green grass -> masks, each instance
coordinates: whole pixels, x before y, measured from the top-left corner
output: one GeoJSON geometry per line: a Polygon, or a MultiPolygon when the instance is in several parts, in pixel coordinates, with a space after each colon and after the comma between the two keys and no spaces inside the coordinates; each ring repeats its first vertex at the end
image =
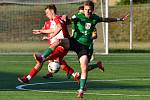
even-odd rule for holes
{"type": "MultiPolygon", "coordinates": [[[[0,45],[0,53],[20,53],[24,54],[25,53],[42,52],[47,48],[48,48],[48,46],[47,41],[38,41],[36,42],[10,42],[12,43],[6,42],[1,42],[0,45]]],[[[109,52],[112,53],[122,53],[120,52],[127,53],[149,53],[150,51],[150,43],[148,42],[133,42],[133,48],[131,51],[129,48],[129,42],[114,42],[110,41],[109,44],[109,52]]],[[[95,52],[100,52],[100,53],[104,52],[104,47],[102,41],[97,41],[99,42],[95,42],[94,45],[95,52]]]]}
{"type": "MultiPolygon", "coordinates": [[[[96,55],[95,59],[92,63],[96,62],[98,60],[102,60],[105,66],[105,71],[106,72],[102,73],[97,69],[93,70],[94,71],[89,72],[88,81],[88,90],[84,93],[86,93],[83,99],[84,100],[149,100],[150,98],[150,79],[149,75],[150,71],[149,68],[150,64],[149,60],[150,58],[150,54],[146,53],[146,54],[139,53],[135,54],[136,53],[131,53],[129,54],[118,54],[100,55],[96,55]],[[126,95],[115,96],[109,95],[112,94],[126,94],[126,95]],[[98,81],[89,81],[91,80],[100,80],[98,81]],[[111,81],[105,81],[107,80],[113,80],[111,81]],[[112,81],[114,80],[118,80],[119,81],[112,81]],[[117,79],[122,79],[120,81],[117,79]],[[130,95],[131,96],[127,96],[127,94],[130,95]],[[134,95],[139,95],[137,96],[132,96],[134,95]],[[145,80],[140,80],[140,79],[144,79],[145,80]]],[[[0,55],[0,100],[62,100],[60,99],[69,100],[78,100],[78,98],[76,98],[75,93],[78,88],[78,87],[74,82],[70,82],[54,84],[51,83],[43,85],[34,85],[24,87],[24,88],[29,89],[33,89],[43,91],[59,91],[63,93],[45,92],[40,92],[28,90],[20,90],[16,89],[16,86],[21,85],[17,80],[17,75],[21,76],[25,74],[28,74],[31,69],[34,65],[34,60],[32,56],[28,55],[29,56],[21,55],[0,55]],[[63,92],[69,92],[70,93],[65,93],[63,92]]],[[[54,78],[50,80],[46,80],[41,77],[47,73],[47,67],[45,63],[42,70],[37,74],[37,76],[32,79],[30,83],[35,83],[54,82],[69,81],[73,81],[73,79],[68,80],[67,78],[66,80],[66,74],[62,71],[60,71],[54,75],[54,78]]],[[[78,57],[71,55],[66,56],[65,58],[69,65],[73,67],[76,71],[80,71],[79,65],[77,60],[76,58],[78,57]]]]}

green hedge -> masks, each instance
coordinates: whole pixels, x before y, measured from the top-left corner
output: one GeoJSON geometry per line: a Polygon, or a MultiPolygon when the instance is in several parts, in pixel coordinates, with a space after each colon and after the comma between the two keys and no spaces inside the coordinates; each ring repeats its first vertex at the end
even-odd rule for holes
{"type": "MultiPolygon", "coordinates": [[[[150,3],[150,0],[133,0],[133,4],[137,4],[146,3],[150,3]]],[[[119,0],[121,1],[117,3],[123,5],[121,4],[125,5],[123,4],[127,5],[130,4],[130,0],[119,0]]]]}

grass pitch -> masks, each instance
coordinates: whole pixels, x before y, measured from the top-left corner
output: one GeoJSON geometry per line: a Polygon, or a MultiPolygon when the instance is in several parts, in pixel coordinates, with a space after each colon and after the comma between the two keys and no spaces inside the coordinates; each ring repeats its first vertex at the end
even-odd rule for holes
{"type": "MultiPolygon", "coordinates": [[[[149,74],[150,72],[149,68],[150,64],[149,58],[150,60],[150,54],[148,53],[143,54],[135,53],[126,54],[118,54],[100,55],[96,55],[96,56],[95,60],[90,63],[94,63],[99,60],[100,60],[104,63],[105,67],[105,72],[103,73],[98,70],[99,69],[94,69],[93,71],[89,72],[88,80],[87,85],[88,83],[88,89],[85,93],[83,100],[150,100],[150,78],[149,74]]],[[[66,75],[61,69],[58,73],[55,74],[53,79],[46,80],[41,77],[47,73],[47,65],[45,64],[39,73],[31,80],[30,85],[26,85],[22,86],[17,80],[17,75],[21,76],[25,74],[28,74],[32,67],[34,66],[35,62],[32,55],[1,55],[0,58],[0,100],[62,100],[60,99],[69,100],[79,100],[76,96],[76,91],[78,88],[77,84],[74,82],[72,78],[67,80],[66,75]],[[21,87],[21,89],[27,89],[25,90],[16,89],[17,85],[21,87]]],[[[65,57],[65,58],[69,65],[73,67],[76,71],[80,71],[79,65],[78,62],[77,57],[73,55],[69,55],[65,57]]]]}

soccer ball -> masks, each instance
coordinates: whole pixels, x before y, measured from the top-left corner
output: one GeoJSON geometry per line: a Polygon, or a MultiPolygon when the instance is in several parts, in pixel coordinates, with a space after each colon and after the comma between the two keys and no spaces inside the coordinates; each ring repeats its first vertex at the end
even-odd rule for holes
{"type": "Polygon", "coordinates": [[[54,61],[50,62],[49,61],[48,67],[48,71],[53,73],[57,73],[58,72],[60,68],[60,64],[58,62],[54,61]]]}

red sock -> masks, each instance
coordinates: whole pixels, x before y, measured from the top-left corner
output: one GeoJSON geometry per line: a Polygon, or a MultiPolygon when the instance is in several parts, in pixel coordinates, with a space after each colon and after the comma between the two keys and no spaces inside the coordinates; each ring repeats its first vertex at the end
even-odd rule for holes
{"type": "Polygon", "coordinates": [[[73,69],[69,67],[65,61],[62,62],[63,67],[62,70],[63,70],[67,73],[71,74],[75,71],[73,69]]]}
{"type": "Polygon", "coordinates": [[[51,75],[52,75],[52,73],[48,71],[48,74],[51,75]]]}
{"type": "Polygon", "coordinates": [[[29,74],[31,77],[34,77],[38,71],[37,69],[33,68],[32,69],[29,74]]]}
{"type": "Polygon", "coordinates": [[[67,66],[70,68],[69,73],[69,74],[73,75],[71,74],[74,73],[74,71],[71,67],[67,66]]]}

